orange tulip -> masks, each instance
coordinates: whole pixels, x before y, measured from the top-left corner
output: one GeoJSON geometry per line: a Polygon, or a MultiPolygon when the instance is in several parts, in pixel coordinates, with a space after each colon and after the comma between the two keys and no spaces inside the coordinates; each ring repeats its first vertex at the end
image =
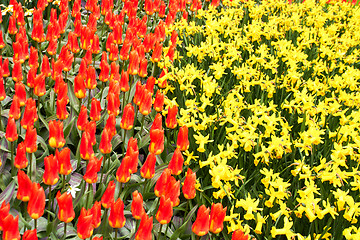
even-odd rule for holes
{"type": "Polygon", "coordinates": [[[147,179],[151,179],[154,175],[155,173],[156,155],[150,152],[147,158],[140,171],[142,177],[147,179]]]}
{"type": "Polygon", "coordinates": [[[195,189],[196,181],[196,173],[194,172],[189,168],[187,171],[185,180],[182,188],[183,194],[186,199],[191,199],[195,198],[196,194],[196,187],[195,189]]]}
{"type": "Polygon", "coordinates": [[[122,228],[125,224],[126,218],[125,220],[124,211],[124,205],[123,201],[119,198],[117,200],[111,207],[109,218],[109,225],[113,228],[122,228]]]}
{"type": "Polygon", "coordinates": [[[201,205],[198,211],[196,220],[195,221],[192,226],[192,230],[195,234],[199,236],[203,236],[207,234],[209,230],[210,217],[209,215],[210,209],[205,207],[205,205],[201,205]]]}
{"type": "Polygon", "coordinates": [[[90,209],[88,210],[87,210],[83,207],[81,210],[80,215],[78,219],[77,226],[77,233],[79,238],[84,239],[91,237],[93,233],[93,227],[92,223],[93,219],[93,216],[90,209]]]}
{"type": "Polygon", "coordinates": [[[162,153],[164,149],[164,130],[154,129],[153,128],[150,132],[150,139],[149,152],[154,154],[157,155],[158,155],[162,153]]]}
{"type": "Polygon", "coordinates": [[[14,163],[15,167],[19,169],[22,169],[27,167],[28,163],[28,159],[26,157],[26,151],[25,144],[26,143],[22,142],[18,144],[15,158],[14,163]]]}
{"type": "Polygon", "coordinates": [[[27,175],[26,173],[21,170],[19,170],[17,174],[18,184],[17,199],[21,200],[21,201],[25,202],[29,201],[31,195],[31,191],[32,183],[30,179],[27,175]]]}
{"type": "Polygon", "coordinates": [[[100,170],[103,158],[103,157],[99,159],[94,156],[91,156],[88,163],[85,175],[83,177],[86,182],[90,184],[92,183],[96,183],[98,178],[98,173],[100,170]]]}
{"type": "Polygon", "coordinates": [[[99,121],[101,117],[101,110],[102,110],[100,105],[100,101],[95,98],[92,98],[91,104],[90,115],[90,119],[93,121],[99,121]]]}
{"type": "Polygon", "coordinates": [[[162,196],[160,199],[160,204],[158,210],[156,214],[156,218],[160,224],[165,225],[163,224],[168,224],[171,220],[173,214],[173,210],[171,201],[170,199],[165,197],[166,196],[162,196]]]}
{"type": "Polygon", "coordinates": [[[176,117],[178,110],[177,106],[175,105],[171,106],[173,107],[169,107],[167,117],[165,122],[167,127],[171,129],[172,129],[176,128],[177,124],[177,120],[176,117]]]}
{"type": "Polygon", "coordinates": [[[244,234],[244,232],[239,229],[235,231],[234,231],[232,235],[232,240],[248,240],[249,238],[249,236],[244,234]]]}
{"type": "Polygon", "coordinates": [[[223,224],[226,214],[227,207],[223,208],[222,204],[220,203],[213,204],[215,203],[213,203],[211,208],[210,217],[210,225],[209,229],[212,233],[216,234],[222,231],[223,229],[223,224]]]}
{"type": "Polygon", "coordinates": [[[86,127],[86,126],[88,123],[88,117],[87,110],[86,106],[82,105],[81,108],[80,112],[78,117],[77,126],[80,131],[84,131],[86,127]]]}
{"type": "Polygon", "coordinates": [[[17,129],[14,117],[9,116],[8,123],[6,129],[5,137],[9,142],[13,142],[17,140],[18,138],[17,129]]]}
{"type": "Polygon", "coordinates": [[[162,93],[158,90],[156,94],[155,99],[153,106],[154,108],[157,112],[161,112],[163,110],[164,100],[164,94],[162,93]]]}
{"type": "Polygon", "coordinates": [[[10,214],[9,214],[2,220],[3,228],[3,240],[20,240],[20,235],[19,231],[18,220],[19,216],[16,216],[15,218],[10,214]]]}
{"type": "Polygon", "coordinates": [[[123,115],[121,121],[120,126],[122,129],[129,130],[133,128],[134,120],[135,116],[133,104],[129,103],[125,106],[123,113],[123,115]]]}
{"type": "Polygon", "coordinates": [[[35,128],[31,125],[27,128],[27,130],[25,136],[25,140],[24,140],[26,148],[26,152],[29,153],[33,153],[37,151],[37,133],[35,128]]]}
{"type": "Polygon", "coordinates": [[[75,213],[73,207],[73,203],[71,194],[67,192],[64,192],[62,195],[59,190],[56,196],[56,199],[59,207],[58,214],[58,219],[63,222],[68,223],[72,221],[75,217],[75,213]]]}
{"type": "Polygon", "coordinates": [[[135,219],[140,220],[145,213],[145,211],[143,205],[143,198],[141,194],[137,190],[132,193],[133,199],[133,200],[131,204],[131,209],[132,215],[135,219]]]}
{"type": "Polygon", "coordinates": [[[135,240],[152,240],[152,235],[153,221],[153,217],[151,217],[149,218],[147,214],[144,214],[142,218],[138,229],[135,236],[135,240]]]}
{"type": "Polygon", "coordinates": [[[43,177],[43,182],[47,185],[53,185],[57,183],[59,179],[58,170],[58,164],[57,159],[52,155],[50,155],[44,158],[45,169],[43,177]]]}
{"type": "Polygon", "coordinates": [[[101,220],[101,202],[96,201],[93,205],[91,209],[90,210],[93,216],[93,219],[92,224],[94,228],[96,228],[100,226],[101,220]]]}
{"type": "Polygon", "coordinates": [[[58,162],[59,168],[59,174],[64,175],[69,175],[73,170],[70,160],[70,149],[66,147],[59,152],[56,148],[55,155],[58,162]]]}
{"type": "Polygon", "coordinates": [[[114,201],[114,197],[115,189],[116,185],[115,185],[114,181],[110,181],[101,199],[102,206],[107,209],[108,207],[109,209],[114,201]]]}
{"type": "Polygon", "coordinates": [[[23,235],[22,240],[38,240],[37,233],[37,229],[32,229],[34,230],[29,230],[25,231],[23,235]]]}
{"type": "Polygon", "coordinates": [[[63,123],[60,121],[53,120],[49,122],[49,145],[54,148],[62,148],[65,144],[65,142],[63,130],[63,123]]]}
{"type": "Polygon", "coordinates": [[[168,165],[168,167],[173,175],[179,175],[182,171],[182,169],[184,161],[183,157],[179,148],[176,148],[176,149],[168,165]]]}
{"type": "Polygon", "coordinates": [[[45,207],[45,194],[44,190],[40,185],[39,183],[32,183],[31,190],[31,195],[28,203],[27,210],[31,218],[36,219],[40,218],[43,215],[45,207]]]}

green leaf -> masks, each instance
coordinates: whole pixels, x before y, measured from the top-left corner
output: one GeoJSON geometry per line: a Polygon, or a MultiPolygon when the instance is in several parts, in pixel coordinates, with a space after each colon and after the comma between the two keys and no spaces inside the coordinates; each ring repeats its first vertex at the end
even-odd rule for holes
{"type": "Polygon", "coordinates": [[[195,205],[190,211],[186,217],[185,216],[185,220],[182,226],[175,231],[174,232],[171,237],[170,240],[176,240],[181,234],[185,232],[188,227],[189,221],[191,225],[191,223],[190,221],[192,217],[197,209],[198,205],[195,205]]]}
{"type": "Polygon", "coordinates": [[[0,195],[0,203],[4,202],[9,203],[13,196],[15,189],[15,181],[14,179],[0,195]]]}

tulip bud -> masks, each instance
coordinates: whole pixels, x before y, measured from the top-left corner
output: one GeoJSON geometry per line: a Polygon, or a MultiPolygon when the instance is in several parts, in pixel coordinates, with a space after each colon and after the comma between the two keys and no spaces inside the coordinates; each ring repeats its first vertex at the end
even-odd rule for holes
{"type": "Polygon", "coordinates": [[[109,218],[109,225],[113,228],[122,228],[125,224],[126,218],[125,220],[124,211],[124,205],[123,201],[119,198],[117,200],[111,207],[109,218]]]}
{"type": "Polygon", "coordinates": [[[135,219],[140,220],[145,213],[145,211],[143,207],[143,198],[141,194],[137,190],[132,193],[133,199],[133,200],[131,204],[131,210],[132,214],[135,219]]]}
{"type": "Polygon", "coordinates": [[[142,177],[147,179],[151,179],[154,175],[155,173],[156,155],[150,152],[147,158],[140,171],[142,177]]]}
{"type": "Polygon", "coordinates": [[[163,224],[168,224],[171,220],[173,214],[173,210],[171,201],[169,198],[165,198],[165,196],[162,196],[160,199],[160,204],[158,210],[156,214],[156,218],[160,224],[165,225],[163,224]]]}
{"type": "Polygon", "coordinates": [[[114,197],[115,189],[116,185],[115,185],[114,181],[110,181],[101,199],[102,206],[107,209],[111,207],[111,206],[114,201],[114,197]]]}
{"type": "Polygon", "coordinates": [[[45,207],[45,194],[44,190],[40,185],[39,183],[32,183],[31,189],[31,193],[29,201],[27,207],[28,214],[29,214],[31,218],[36,219],[40,218],[43,215],[45,207]]]}
{"type": "Polygon", "coordinates": [[[55,154],[59,167],[59,174],[64,175],[69,175],[73,170],[70,160],[70,149],[66,147],[59,152],[57,148],[55,154]]]}
{"type": "Polygon", "coordinates": [[[27,175],[26,173],[21,170],[19,170],[17,175],[18,183],[17,199],[21,200],[21,201],[25,202],[29,201],[31,195],[31,191],[32,183],[30,179],[27,175]]]}
{"type": "Polygon", "coordinates": [[[59,178],[58,171],[58,164],[57,159],[52,155],[50,155],[44,158],[45,169],[43,177],[43,182],[47,185],[54,185],[58,182],[59,178]]]}
{"type": "Polygon", "coordinates": [[[135,236],[135,240],[151,240],[152,238],[153,219],[153,217],[151,217],[149,218],[147,214],[144,214],[142,218],[138,229],[135,236]]]}
{"type": "Polygon", "coordinates": [[[211,208],[210,219],[210,225],[209,229],[212,233],[216,234],[222,231],[223,229],[223,224],[226,214],[227,207],[223,208],[222,204],[220,203],[213,204],[215,203],[213,203],[211,208]]]}

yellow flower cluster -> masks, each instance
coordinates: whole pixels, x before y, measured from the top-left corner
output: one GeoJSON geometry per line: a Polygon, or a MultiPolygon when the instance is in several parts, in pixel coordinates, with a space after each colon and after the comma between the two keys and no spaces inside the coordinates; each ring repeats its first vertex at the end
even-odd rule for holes
{"type": "Polygon", "coordinates": [[[200,168],[208,167],[211,176],[214,198],[227,198],[232,207],[226,218],[230,232],[240,228],[255,236],[267,234],[273,237],[283,235],[288,239],[339,239],[344,235],[346,239],[359,239],[360,229],[357,219],[360,215],[360,173],[359,169],[360,119],[360,8],[346,3],[307,0],[302,3],[289,3],[285,1],[271,0],[259,2],[251,0],[247,1],[224,1],[222,9],[215,9],[210,6],[205,10],[199,10],[194,20],[177,22],[168,32],[176,29],[179,33],[181,50],[174,64],[167,62],[160,63],[169,68],[166,77],[170,84],[165,91],[170,97],[172,93],[180,109],[179,125],[187,125],[193,134],[194,152],[187,152],[188,159],[187,164],[191,164],[190,160],[198,161],[200,168]]]}

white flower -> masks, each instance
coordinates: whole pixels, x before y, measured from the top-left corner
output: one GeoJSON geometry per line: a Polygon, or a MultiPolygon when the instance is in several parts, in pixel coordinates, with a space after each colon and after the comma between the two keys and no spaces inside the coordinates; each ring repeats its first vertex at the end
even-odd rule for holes
{"type": "Polygon", "coordinates": [[[70,185],[68,190],[66,191],[71,194],[74,199],[76,195],[76,192],[80,191],[82,189],[80,189],[76,187],[80,185],[78,184],[74,185],[70,185]]]}

